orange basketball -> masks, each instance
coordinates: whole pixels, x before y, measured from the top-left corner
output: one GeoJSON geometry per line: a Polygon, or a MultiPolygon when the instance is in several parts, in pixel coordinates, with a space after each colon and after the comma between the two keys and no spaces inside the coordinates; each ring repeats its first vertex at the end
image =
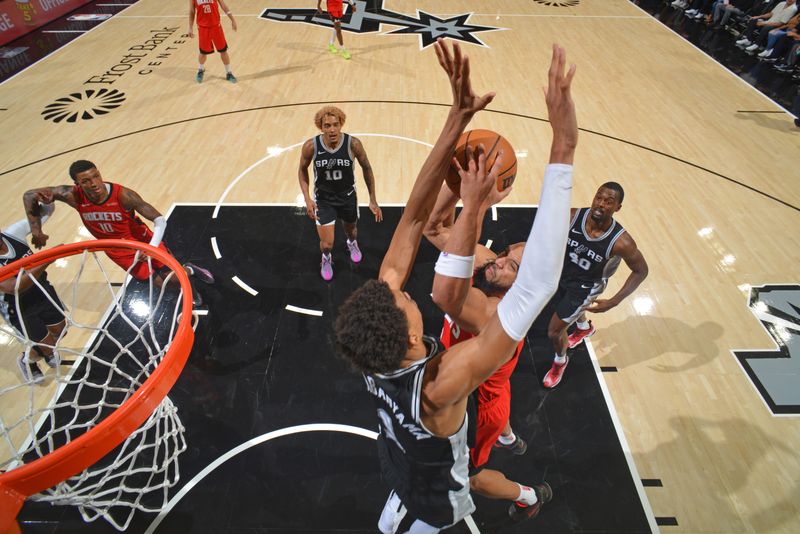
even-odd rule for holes
{"type": "MultiPolygon", "coordinates": [[[[512,185],[515,179],[517,170],[517,162],[514,150],[508,141],[498,133],[483,129],[475,129],[463,133],[458,140],[455,151],[454,156],[464,169],[468,164],[466,157],[466,146],[468,145],[475,151],[479,144],[483,144],[486,151],[486,166],[487,172],[492,167],[499,152],[503,150],[502,167],[497,178],[497,191],[503,191],[512,185]]],[[[460,179],[456,167],[452,164],[446,180],[451,189],[458,193],[460,189],[460,179]]]]}

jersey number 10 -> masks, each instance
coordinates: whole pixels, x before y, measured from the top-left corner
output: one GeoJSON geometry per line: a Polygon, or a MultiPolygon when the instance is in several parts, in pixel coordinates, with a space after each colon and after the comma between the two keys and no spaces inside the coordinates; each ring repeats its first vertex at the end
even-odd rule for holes
{"type": "Polygon", "coordinates": [[[342,171],[337,169],[332,171],[328,170],[325,171],[325,179],[328,181],[334,181],[341,180],[343,176],[342,171]]]}
{"type": "Polygon", "coordinates": [[[107,233],[111,233],[113,232],[113,228],[112,224],[106,223],[98,223],[98,225],[103,232],[107,233]]]}

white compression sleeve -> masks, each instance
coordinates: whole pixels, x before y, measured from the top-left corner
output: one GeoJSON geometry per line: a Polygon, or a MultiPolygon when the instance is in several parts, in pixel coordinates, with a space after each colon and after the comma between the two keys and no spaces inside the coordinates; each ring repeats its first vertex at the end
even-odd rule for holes
{"type": "Polygon", "coordinates": [[[499,304],[497,310],[502,327],[511,339],[522,340],[536,318],[552,296],[557,288],[563,264],[570,219],[570,212],[572,181],[572,166],[564,164],[552,164],[547,167],[544,178],[539,206],[524,252],[516,280],[499,304]]]}
{"type": "MultiPolygon", "coordinates": [[[[10,235],[24,242],[27,240],[27,235],[31,233],[31,229],[28,220],[27,219],[22,219],[14,223],[5,229],[3,229],[3,233],[10,235]]],[[[41,224],[44,224],[51,216],[55,209],[55,204],[40,204],[40,210],[41,224]]]]}
{"type": "Polygon", "coordinates": [[[160,244],[164,234],[167,225],[167,221],[162,215],[153,220],[154,224],[153,235],[149,243],[152,246],[156,247],[160,244]]]}

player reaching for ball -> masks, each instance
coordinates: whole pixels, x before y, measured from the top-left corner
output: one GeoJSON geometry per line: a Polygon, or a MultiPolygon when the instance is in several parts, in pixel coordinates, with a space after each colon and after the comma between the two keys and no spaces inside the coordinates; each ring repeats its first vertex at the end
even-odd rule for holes
{"type": "MultiPolygon", "coordinates": [[[[516,280],[478,335],[442,352],[435,339],[424,336],[422,314],[414,301],[402,289],[412,267],[422,233],[448,169],[454,144],[474,114],[487,106],[494,95],[477,96],[471,88],[469,62],[455,43],[452,54],[441,39],[435,46],[439,62],[448,75],[454,100],[444,128],[420,172],[380,268],[378,279],[366,282],[340,307],[335,324],[336,351],[363,375],[378,412],[380,431],[377,442],[383,476],[392,489],[378,524],[381,532],[437,532],[466,518],[474,509],[468,487],[467,400],[470,394],[512,356],[517,346],[556,289],[564,253],[572,185],[572,166],[578,131],[570,89],[575,67],[565,72],[565,53],[561,47],[553,46],[546,99],[553,136],[549,165],[545,174],[540,203],[516,280]]],[[[477,214],[491,192],[502,167],[501,156],[487,173],[485,147],[480,146],[477,153],[470,151],[467,168],[460,168],[462,211],[436,264],[433,292],[436,301],[441,294],[464,295],[463,285],[469,286],[473,272],[477,214]]],[[[549,486],[543,483],[533,488],[520,487],[509,513],[515,518],[530,517],[527,508],[539,507],[553,496],[549,486]]]]}

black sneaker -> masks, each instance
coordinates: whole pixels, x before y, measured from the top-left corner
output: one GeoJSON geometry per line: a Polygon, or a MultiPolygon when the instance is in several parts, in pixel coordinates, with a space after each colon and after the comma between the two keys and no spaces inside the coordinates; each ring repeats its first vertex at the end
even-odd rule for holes
{"type": "Polygon", "coordinates": [[[233,74],[234,73],[227,73],[226,78],[226,80],[230,82],[235,84],[238,80],[236,78],[233,74]]]}
{"type": "Polygon", "coordinates": [[[60,359],[58,355],[54,352],[44,356],[44,359],[47,365],[51,368],[55,368],[59,365],[60,361],[60,359]]]}
{"type": "Polygon", "coordinates": [[[493,448],[509,450],[516,455],[523,455],[527,450],[527,444],[519,435],[515,435],[515,441],[510,444],[503,444],[499,439],[494,443],[493,448]]]}
{"type": "Polygon", "coordinates": [[[196,81],[197,83],[201,83],[203,82],[205,70],[203,69],[199,69],[196,74],[196,81]]]}
{"type": "Polygon", "coordinates": [[[198,280],[207,284],[211,284],[214,283],[215,279],[213,275],[209,270],[192,263],[188,262],[184,264],[184,268],[187,270],[188,274],[198,280]]]}
{"type": "Polygon", "coordinates": [[[39,383],[43,381],[44,377],[37,364],[28,361],[24,352],[17,359],[17,363],[25,382],[28,383],[39,383]]]}
{"type": "Polygon", "coordinates": [[[519,522],[536,517],[544,504],[551,501],[553,493],[551,488],[547,482],[542,482],[542,484],[533,486],[533,489],[537,497],[537,502],[532,505],[528,505],[518,502],[514,502],[509,509],[509,515],[514,522],[519,522]]]}

